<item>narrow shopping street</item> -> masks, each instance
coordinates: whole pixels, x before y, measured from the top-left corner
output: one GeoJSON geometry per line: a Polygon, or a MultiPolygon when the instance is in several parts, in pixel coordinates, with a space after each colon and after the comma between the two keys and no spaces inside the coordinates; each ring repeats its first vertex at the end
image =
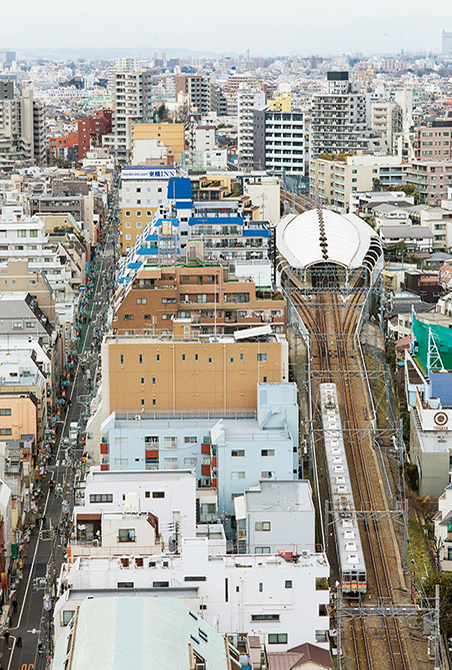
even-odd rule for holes
{"type": "MultiPolygon", "coordinates": [[[[68,516],[63,513],[63,498],[67,499],[72,513],[74,485],[74,479],[80,471],[83,448],[79,448],[72,459],[66,460],[67,456],[64,439],[68,437],[70,423],[75,422],[84,427],[86,402],[92,391],[101,339],[113,280],[115,259],[115,226],[108,228],[107,238],[100,257],[92,294],[87,311],[88,315],[86,328],[82,332],[78,358],[72,382],[67,387],[68,402],[59,422],[57,422],[54,449],[55,456],[47,466],[46,479],[42,484],[41,497],[30,528],[29,541],[21,552],[22,569],[18,587],[11,599],[11,621],[8,634],[0,640],[0,670],[40,670],[46,667],[49,649],[53,643],[53,632],[51,624],[54,602],[50,604],[51,609],[45,614],[43,607],[48,565],[54,563],[57,578],[66,552],[62,519],[68,516]],[[53,556],[52,551],[51,529],[54,529],[53,556]],[[12,605],[17,600],[17,607],[12,605]]],[[[114,201],[108,218],[113,222],[115,207],[114,201]]]]}

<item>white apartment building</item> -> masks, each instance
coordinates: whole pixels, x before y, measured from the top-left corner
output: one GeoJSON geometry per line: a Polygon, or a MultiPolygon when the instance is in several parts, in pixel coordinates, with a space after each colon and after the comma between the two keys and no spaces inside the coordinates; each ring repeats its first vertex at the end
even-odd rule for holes
{"type": "Polygon", "coordinates": [[[347,212],[351,196],[355,193],[372,190],[377,179],[383,187],[396,186],[403,183],[408,165],[397,156],[379,155],[358,155],[356,156],[347,156],[346,160],[331,160],[320,158],[312,159],[310,165],[310,197],[320,204],[330,206],[333,210],[343,213],[347,212]]]}
{"type": "Polygon", "coordinates": [[[360,150],[377,150],[383,148],[383,141],[370,130],[371,119],[370,114],[370,96],[362,93],[360,83],[349,81],[349,72],[328,72],[324,92],[313,94],[310,135],[310,146],[311,156],[315,157],[323,153],[338,154],[342,152],[349,153],[355,153],[360,150]]]}
{"type": "Polygon", "coordinates": [[[237,526],[237,539],[238,553],[273,554],[281,550],[295,554],[308,555],[315,550],[315,511],[312,496],[312,490],[309,480],[272,480],[270,481],[260,481],[258,485],[247,490],[243,496],[236,497],[234,501],[237,526]]]}
{"type": "Polygon", "coordinates": [[[191,469],[142,471],[101,471],[92,467],[85,480],[79,482],[76,488],[74,514],[76,537],[71,541],[72,557],[83,554],[90,554],[92,547],[99,547],[96,554],[107,555],[128,553],[131,546],[136,554],[142,554],[148,551],[149,538],[141,532],[146,541],[139,543],[137,537],[127,548],[126,543],[112,544],[105,529],[105,521],[111,518],[104,515],[119,515],[133,512],[138,523],[142,526],[140,515],[144,515],[146,521],[149,512],[157,522],[157,531],[161,536],[161,546],[168,548],[173,537],[194,537],[196,533],[196,477],[191,469]]]}
{"type": "Polygon", "coordinates": [[[267,108],[253,110],[253,167],[257,170],[266,170],[273,174],[291,174],[304,175],[307,163],[307,144],[305,140],[305,130],[304,113],[299,111],[284,112],[267,108]]]}
{"type": "Polygon", "coordinates": [[[118,160],[125,161],[129,159],[132,146],[132,123],[147,120],[147,113],[143,115],[143,110],[148,108],[148,90],[149,74],[136,65],[135,59],[118,59],[118,66],[109,70],[109,87],[111,91],[114,112],[113,117],[113,132],[109,135],[104,136],[102,141],[103,145],[111,149],[118,160]]]}
{"type": "Polygon", "coordinates": [[[98,597],[108,589],[111,595],[118,594],[176,597],[190,600],[192,610],[220,632],[255,635],[273,651],[285,651],[298,644],[308,642],[328,648],[329,618],[327,612],[329,597],[328,582],[329,566],[325,553],[307,553],[295,561],[293,557],[277,555],[261,556],[243,554],[210,555],[208,539],[188,538],[183,540],[181,552],[143,557],[100,557],[78,558],[73,565],[65,564],[62,569],[60,595],[55,605],[54,618],[57,638],[77,608],[87,597],[98,597]]]}
{"type": "Polygon", "coordinates": [[[253,114],[254,110],[265,106],[265,93],[259,87],[251,87],[243,83],[236,92],[237,100],[237,119],[238,123],[237,130],[237,141],[238,159],[240,167],[244,169],[253,169],[253,114]]]}
{"type": "Polygon", "coordinates": [[[57,245],[51,245],[45,231],[45,224],[37,215],[29,216],[25,215],[22,207],[17,205],[4,205],[0,217],[0,266],[7,267],[8,260],[13,257],[17,260],[27,260],[30,271],[45,273],[47,279],[55,294],[56,299],[64,299],[65,294],[71,278],[71,272],[69,268],[61,264],[58,252],[57,245]]]}
{"type": "Polygon", "coordinates": [[[397,103],[390,101],[380,101],[372,103],[372,117],[371,126],[373,131],[385,138],[387,147],[392,148],[395,133],[401,133],[403,128],[403,112],[401,108],[397,103]]]}

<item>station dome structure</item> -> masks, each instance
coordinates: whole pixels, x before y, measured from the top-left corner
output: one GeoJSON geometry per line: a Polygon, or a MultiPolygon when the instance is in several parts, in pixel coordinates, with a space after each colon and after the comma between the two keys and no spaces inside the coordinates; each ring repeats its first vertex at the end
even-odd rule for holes
{"type": "Polygon", "coordinates": [[[354,214],[342,215],[326,209],[312,209],[297,215],[287,215],[281,219],[276,228],[276,244],[279,254],[293,269],[308,270],[314,273],[316,269],[336,267],[347,273],[365,267],[373,277],[383,269],[383,252],[379,236],[367,223],[354,214]]]}

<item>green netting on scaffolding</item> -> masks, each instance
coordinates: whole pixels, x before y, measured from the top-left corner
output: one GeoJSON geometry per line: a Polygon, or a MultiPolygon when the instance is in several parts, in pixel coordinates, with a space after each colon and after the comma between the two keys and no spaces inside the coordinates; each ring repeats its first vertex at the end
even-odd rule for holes
{"type": "Polygon", "coordinates": [[[439,370],[443,367],[447,370],[452,370],[452,329],[438,324],[428,324],[421,322],[413,313],[413,319],[412,330],[414,338],[417,342],[417,357],[426,370],[428,363],[428,353],[430,345],[430,364],[431,370],[439,370]],[[429,341],[429,331],[431,331],[430,344],[429,341]]]}

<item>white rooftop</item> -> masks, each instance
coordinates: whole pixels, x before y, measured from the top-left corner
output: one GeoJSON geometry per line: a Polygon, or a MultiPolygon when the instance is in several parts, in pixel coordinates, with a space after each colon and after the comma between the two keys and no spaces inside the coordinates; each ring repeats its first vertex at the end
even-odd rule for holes
{"type": "Polygon", "coordinates": [[[277,226],[276,235],[277,246],[279,251],[286,259],[293,268],[304,268],[319,263],[326,263],[337,264],[347,268],[358,268],[363,265],[364,258],[369,249],[372,239],[378,237],[372,228],[365,222],[354,214],[341,215],[328,210],[312,209],[296,216],[292,215],[283,217],[277,226]]]}

